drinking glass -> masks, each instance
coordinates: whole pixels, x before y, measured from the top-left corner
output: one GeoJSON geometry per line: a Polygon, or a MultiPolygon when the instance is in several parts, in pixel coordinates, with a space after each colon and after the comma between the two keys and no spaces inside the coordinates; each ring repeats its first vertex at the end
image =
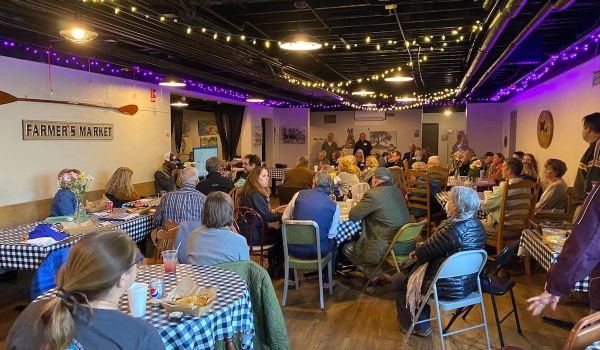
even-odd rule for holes
{"type": "Polygon", "coordinates": [[[164,267],[164,272],[167,274],[176,272],[177,255],[177,251],[175,250],[166,250],[161,253],[162,255],[164,267]]]}

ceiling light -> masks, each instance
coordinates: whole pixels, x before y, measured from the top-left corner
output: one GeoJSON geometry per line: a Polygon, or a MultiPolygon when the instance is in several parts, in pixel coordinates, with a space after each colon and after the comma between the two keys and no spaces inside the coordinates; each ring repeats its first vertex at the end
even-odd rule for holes
{"type": "Polygon", "coordinates": [[[98,37],[98,33],[94,31],[89,27],[83,23],[79,22],[76,22],[59,32],[61,36],[68,40],[79,44],[88,42],[98,37]]]}
{"type": "Polygon", "coordinates": [[[406,82],[414,80],[414,79],[415,78],[406,76],[398,75],[393,75],[395,76],[386,77],[384,80],[388,82],[406,82]]]}
{"type": "Polygon", "coordinates": [[[302,33],[300,34],[294,34],[289,36],[284,39],[280,47],[285,50],[296,51],[310,51],[320,49],[322,45],[319,39],[311,35],[302,33]]]}
{"type": "Polygon", "coordinates": [[[162,86],[173,87],[183,87],[187,84],[176,77],[172,76],[168,76],[164,79],[158,84],[162,86]]]}
{"type": "Polygon", "coordinates": [[[378,106],[374,103],[370,102],[368,103],[362,104],[362,107],[374,107],[378,106]]]}
{"type": "Polygon", "coordinates": [[[261,103],[265,101],[263,98],[259,97],[250,97],[246,99],[247,102],[256,103],[261,103]]]}
{"type": "Polygon", "coordinates": [[[363,90],[354,91],[353,90],[352,95],[365,96],[371,95],[375,93],[374,91],[370,91],[365,89],[361,89],[363,90]]]}
{"type": "Polygon", "coordinates": [[[173,101],[170,105],[174,107],[184,107],[188,106],[188,103],[186,102],[186,98],[185,96],[181,96],[179,99],[174,102],[173,101]]]}
{"type": "Polygon", "coordinates": [[[417,99],[414,97],[400,97],[402,98],[397,98],[396,101],[399,102],[415,102],[417,99]]]}
{"type": "Polygon", "coordinates": [[[444,115],[449,116],[452,114],[452,110],[451,109],[447,109],[444,111],[444,115]]]}

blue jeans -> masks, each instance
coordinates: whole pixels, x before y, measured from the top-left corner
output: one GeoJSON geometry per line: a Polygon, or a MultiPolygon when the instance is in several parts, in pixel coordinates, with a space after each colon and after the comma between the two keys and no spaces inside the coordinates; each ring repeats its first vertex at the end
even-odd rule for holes
{"type": "MultiPolygon", "coordinates": [[[[316,245],[288,245],[288,251],[289,255],[302,259],[317,259],[317,254],[316,245]]],[[[337,248],[334,239],[329,239],[326,241],[321,241],[321,258],[332,252],[332,270],[335,266],[337,252],[337,248]]],[[[323,282],[329,282],[328,273],[325,273],[323,277],[323,282]]],[[[290,275],[293,279],[293,271],[290,271],[290,275]]],[[[327,268],[322,271],[327,271],[327,268]]]]}

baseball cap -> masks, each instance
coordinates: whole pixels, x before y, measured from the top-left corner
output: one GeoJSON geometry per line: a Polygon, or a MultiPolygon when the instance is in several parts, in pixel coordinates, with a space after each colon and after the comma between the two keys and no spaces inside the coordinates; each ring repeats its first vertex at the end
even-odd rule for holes
{"type": "Polygon", "coordinates": [[[389,169],[388,169],[384,167],[378,167],[373,174],[379,178],[387,177],[387,178],[391,180],[392,179],[392,175],[389,169]]]}
{"type": "Polygon", "coordinates": [[[168,153],[165,153],[164,160],[166,161],[175,162],[179,162],[174,154],[170,152],[166,152],[168,153]]]}

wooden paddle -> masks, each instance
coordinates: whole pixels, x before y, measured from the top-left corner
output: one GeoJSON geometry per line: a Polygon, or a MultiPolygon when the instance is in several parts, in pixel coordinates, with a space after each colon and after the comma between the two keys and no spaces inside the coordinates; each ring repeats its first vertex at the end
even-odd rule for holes
{"type": "Polygon", "coordinates": [[[119,112],[123,114],[133,116],[138,112],[138,105],[127,105],[119,107],[107,106],[79,102],[51,100],[41,99],[19,98],[8,93],[0,91],[0,105],[2,105],[20,101],[30,102],[49,103],[59,104],[74,105],[88,107],[101,108],[114,110],[119,112]]]}

